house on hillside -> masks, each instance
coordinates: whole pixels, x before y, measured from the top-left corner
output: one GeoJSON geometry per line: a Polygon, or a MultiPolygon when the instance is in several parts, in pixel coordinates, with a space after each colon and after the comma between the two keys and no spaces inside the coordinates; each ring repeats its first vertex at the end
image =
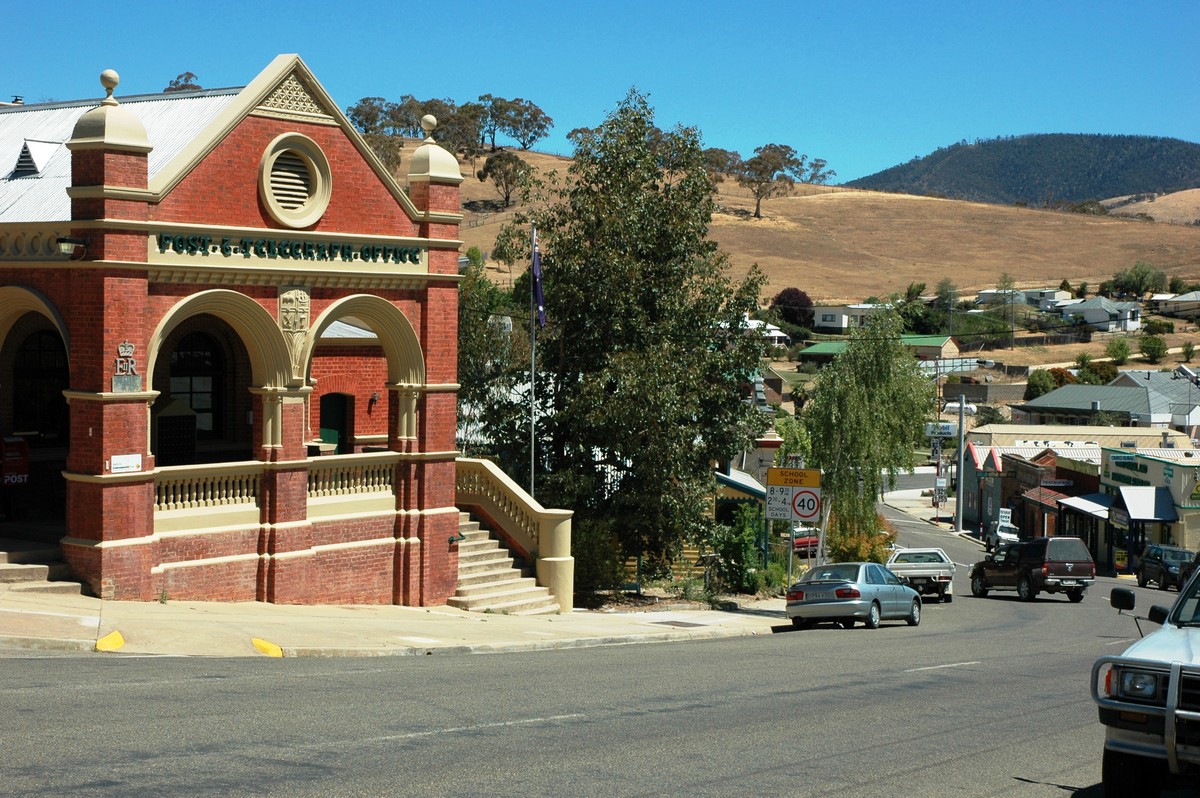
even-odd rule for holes
{"type": "MultiPolygon", "coordinates": [[[[957,340],[951,336],[941,335],[903,335],[901,340],[919,362],[924,372],[945,374],[961,370],[973,370],[979,362],[974,358],[963,358],[957,340]]],[[[848,347],[847,341],[826,341],[813,344],[801,351],[798,355],[800,362],[821,364],[830,362],[848,347]]]]}
{"type": "Polygon", "coordinates": [[[1048,311],[1055,307],[1056,303],[1073,298],[1071,292],[1059,289],[1031,289],[1023,291],[1026,304],[1036,307],[1041,311],[1048,311]]]}
{"type": "Polygon", "coordinates": [[[748,331],[756,332],[764,337],[770,345],[785,347],[790,346],[792,342],[789,336],[785,333],[777,326],[761,320],[747,318],[746,323],[748,331]]]}
{"type": "Polygon", "coordinates": [[[974,303],[980,305],[1021,304],[1027,302],[1025,292],[1015,289],[986,289],[979,292],[974,303]]]}
{"type": "Polygon", "coordinates": [[[891,306],[883,303],[863,303],[859,304],[832,306],[813,306],[813,331],[818,333],[835,334],[846,334],[855,327],[862,326],[874,313],[891,306]]]}
{"type": "Polygon", "coordinates": [[[1190,439],[1200,423],[1200,390],[1187,378],[1178,373],[1137,370],[1124,372],[1107,385],[1068,384],[1028,402],[1013,407],[1013,422],[1020,424],[1090,424],[1099,412],[1120,420],[1122,426],[1180,430],[1190,439]]]}
{"type": "Polygon", "coordinates": [[[1141,328],[1141,306],[1137,301],[1117,302],[1104,297],[1096,297],[1087,301],[1065,306],[1062,310],[1064,323],[1084,323],[1102,332],[1112,332],[1117,331],[1132,332],[1141,328]]]}
{"type": "Polygon", "coordinates": [[[1200,291],[1194,291],[1173,296],[1158,303],[1159,311],[1165,315],[1193,319],[1200,315],[1200,291]]]}

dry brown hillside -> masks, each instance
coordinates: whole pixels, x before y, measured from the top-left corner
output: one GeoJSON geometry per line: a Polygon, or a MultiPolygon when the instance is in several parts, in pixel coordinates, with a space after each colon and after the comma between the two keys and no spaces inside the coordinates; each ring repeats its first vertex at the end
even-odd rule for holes
{"type": "MultiPolygon", "coordinates": [[[[1188,282],[1200,282],[1200,227],[872,192],[804,185],[793,195],[763,202],[763,219],[752,219],[753,203],[747,192],[728,180],[719,186],[722,211],[714,217],[709,233],[729,257],[735,274],[743,274],[756,262],[769,278],[765,299],[787,287],[799,287],[816,300],[860,300],[904,290],[911,283],[925,283],[930,293],[941,279],[948,276],[963,294],[995,286],[1003,273],[1011,274],[1019,287],[1056,287],[1064,278],[1093,286],[1140,260],[1188,282]]],[[[477,246],[488,253],[502,224],[511,219],[515,207],[503,210],[492,183],[482,183],[474,176],[484,161],[463,163],[464,247],[477,246]]],[[[1157,210],[1180,204],[1175,213],[1182,218],[1200,218],[1200,192],[1181,192],[1186,198],[1159,197],[1153,205],[1157,210]]],[[[553,168],[565,175],[569,159],[518,150],[517,154],[542,172],[553,168]]],[[[493,278],[503,282],[509,278],[505,264],[490,264],[493,278]]],[[[520,274],[525,264],[513,264],[514,274],[520,274]]]]}

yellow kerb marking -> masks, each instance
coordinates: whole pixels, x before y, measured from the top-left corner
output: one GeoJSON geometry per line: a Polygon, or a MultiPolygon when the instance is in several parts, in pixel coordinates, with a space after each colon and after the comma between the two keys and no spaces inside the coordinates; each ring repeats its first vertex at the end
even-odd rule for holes
{"type": "Polygon", "coordinates": [[[270,657],[282,658],[284,656],[282,648],[277,645],[261,639],[255,638],[251,640],[255,648],[261,653],[270,657]]]}
{"type": "Polygon", "coordinates": [[[116,651],[122,648],[125,644],[125,640],[119,631],[114,631],[97,640],[95,650],[99,652],[106,652],[116,651]]]}

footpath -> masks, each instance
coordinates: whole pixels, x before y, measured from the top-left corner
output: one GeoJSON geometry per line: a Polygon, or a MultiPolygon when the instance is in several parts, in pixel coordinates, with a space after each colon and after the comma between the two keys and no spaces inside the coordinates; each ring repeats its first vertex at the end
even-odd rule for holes
{"type": "MultiPolygon", "coordinates": [[[[526,651],[773,634],[790,628],[783,598],[756,600],[728,609],[693,609],[664,600],[654,609],[629,611],[580,610],[554,615],[522,616],[468,612],[445,606],[420,608],[380,605],[302,606],[247,602],[228,603],[179,601],[153,602],[110,601],[75,594],[36,592],[0,584],[0,650],[49,651],[154,656],[383,656],[526,651]]],[[[952,532],[953,510],[938,517],[927,498],[919,490],[888,493],[884,502],[952,532]]]]}

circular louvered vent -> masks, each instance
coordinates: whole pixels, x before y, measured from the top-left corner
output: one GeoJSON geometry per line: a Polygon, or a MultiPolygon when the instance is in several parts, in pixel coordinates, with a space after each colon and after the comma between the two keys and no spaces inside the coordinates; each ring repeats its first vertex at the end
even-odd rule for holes
{"type": "Polygon", "coordinates": [[[318,145],[310,139],[299,134],[289,133],[275,139],[264,154],[260,172],[260,195],[267,210],[275,220],[289,227],[298,228],[307,227],[317,222],[328,206],[331,193],[331,177],[328,162],[318,145]]]}

